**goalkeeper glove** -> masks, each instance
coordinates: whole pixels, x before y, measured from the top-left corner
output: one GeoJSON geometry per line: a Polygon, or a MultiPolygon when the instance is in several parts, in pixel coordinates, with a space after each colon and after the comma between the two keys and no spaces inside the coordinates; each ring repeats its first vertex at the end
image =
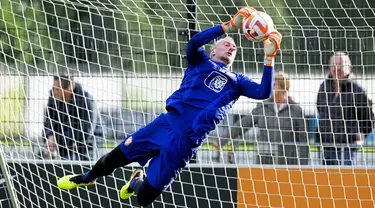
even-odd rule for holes
{"type": "Polygon", "coordinates": [[[270,34],[267,40],[263,41],[264,47],[265,58],[264,59],[264,65],[269,66],[274,66],[274,58],[277,52],[280,47],[281,39],[282,41],[282,36],[277,30],[273,30],[270,34]]]}
{"type": "Polygon", "coordinates": [[[252,13],[256,11],[257,10],[252,7],[243,7],[235,14],[231,20],[222,24],[221,26],[224,32],[227,33],[233,31],[242,27],[242,23],[244,19],[250,17],[252,13]]]}

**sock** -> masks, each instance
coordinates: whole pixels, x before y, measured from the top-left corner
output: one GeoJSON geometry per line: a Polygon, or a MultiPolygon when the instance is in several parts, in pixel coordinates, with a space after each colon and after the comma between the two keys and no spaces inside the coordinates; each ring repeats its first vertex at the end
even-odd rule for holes
{"type": "Polygon", "coordinates": [[[70,181],[73,182],[77,184],[87,183],[89,182],[85,182],[84,177],[84,175],[78,175],[76,176],[71,178],[70,181]]]}
{"type": "Polygon", "coordinates": [[[110,152],[100,158],[92,168],[92,169],[84,174],[83,175],[84,181],[87,183],[95,180],[100,177],[110,175],[115,169],[126,165],[132,162],[123,154],[123,153],[119,145],[110,152]]]}
{"type": "Polygon", "coordinates": [[[137,194],[140,189],[144,181],[143,179],[140,179],[136,181],[134,185],[134,190],[137,194]]]}
{"type": "Polygon", "coordinates": [[[89,182],[93,181],[92,179],[91,181],[89,175],[90,171],[87,172],[83,174],[83,179],[84,181],[89,182]]]}
{"type": "Polygon", "coordinates": [[[132,192],[135,191],[137,193],[139,189],[143,182],[143,181],[144,180],[139,177],[135,177],[131,182],[129,187],[128,192],[132,192]]]}

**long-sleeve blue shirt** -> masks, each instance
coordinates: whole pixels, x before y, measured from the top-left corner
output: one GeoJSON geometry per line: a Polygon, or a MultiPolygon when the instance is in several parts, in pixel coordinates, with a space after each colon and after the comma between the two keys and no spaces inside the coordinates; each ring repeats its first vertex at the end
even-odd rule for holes
{"type": "MultiPolygon", "coordinates": [[[[224,34],[220,25],[213,27],[205,30],[193,36],[188,43],[186,51],[188,66],[179,89],[172,94],[166,101],[167,109],[173,108],[177,110],[186,122],[191,125],[192,130],[200,137],[205,137],[224,117],[241,95],[255,99],[265,99],[269,98],[272,92],[273,84],[273,67],[264,66],[263,76],[260,84],[253,81],[248,77],[244,75],[230,71],[228,67],[222,63],[213,61],[206,53],[202,46],[214,39],[224,34]]],[[[200,144],[203,141],[193,141],[200,144]]]]}

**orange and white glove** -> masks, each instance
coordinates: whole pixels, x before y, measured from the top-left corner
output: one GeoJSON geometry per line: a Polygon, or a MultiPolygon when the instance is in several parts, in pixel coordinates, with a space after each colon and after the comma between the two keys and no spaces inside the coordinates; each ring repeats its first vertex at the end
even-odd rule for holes
{"type": "Polygon", "coordinates": [[[236,13],[230,21],[226,22],[221,25],[224,32],[227,33],[233,31],[242,27],[242,23],[244,19],[250,17],[252,13],[256,11],[256,9],[252,7],[243,7],[236,13]]]}
{"type": "Polygon", "coordinates": [[[264,60],[264,65],[269,66],[274,66],[274,57],[275,57],[277,52],[280,47],[280,44],[282,40],[282,36],[277,30],[273,30],[270,34],[267,40],[263,41],[264,47],[264,51],[265,55],[264,60]]]}

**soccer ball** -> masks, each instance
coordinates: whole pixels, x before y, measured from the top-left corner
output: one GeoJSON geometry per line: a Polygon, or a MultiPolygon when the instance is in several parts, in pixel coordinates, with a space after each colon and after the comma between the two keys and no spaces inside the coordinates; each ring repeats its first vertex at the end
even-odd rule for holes
{"type": "Polygon", "coordinates": [[[263,12],[257,11],[253,13],[252,14],[252,15],[244,20],[242,24],[244,34],[247,39],[252,41],[261,42],[267,39],[272,30],[273,30],[274,26],[272,18],[267,14],[263,12]]]}

